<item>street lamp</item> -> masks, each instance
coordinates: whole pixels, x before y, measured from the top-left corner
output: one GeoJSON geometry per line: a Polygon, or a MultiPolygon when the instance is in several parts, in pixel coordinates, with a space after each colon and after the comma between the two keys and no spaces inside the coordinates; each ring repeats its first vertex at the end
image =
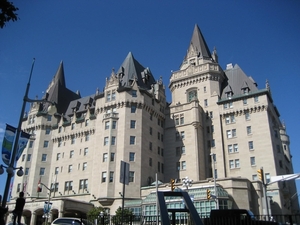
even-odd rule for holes
{"type": "Polygon", "coordinates": [[[218,196],[216,185],[216,173],[215,169],[216,155],[215,153],[211,153],[210,156],[211,154],[213,165],[213,170],[214,186],[215,201],[216,203],[216,209],[219,209],[218,196]]]}
{"type": "Polygon", "coordinates": [[[26,88],[24,96],[19,120],[17,129],[16,130],[16,134],[14,142],[11,156],[10,161],[8,167],[2,165],[0,171],[0,175],[2,170],[3,172],[3,167],[5,167],[7,172],[7,178],[3,196],[2,207],[6,207],[7,200],[9,192],[11,180],[14,175],[14,170],[19,169],[17,173],[18,177],[21,173],[23,175],[22,167],[19,167],[15,168],[16,158],[18,147],[19,138],[21,131],[22,121],[25,111],[26,103],[29,102],[36,102],[36,103],[40,102],[40,103],[44,102],[52,104],[50,106],[55,104],[52,102],[46,100],[48,99],[37,100],[33,100],[28,98],[28,96],[33,69],[34,67],[35,59],[33,59],[29,79],[26,88]]]}
{"type": "Polygon", "coordinates": [[[101,219],[101,225],[104,225],[104,212],[102,210],[99,215],[101,219]]]}
{"type": "Polygon", "coordinates": [[[185,186],[187,190],[189,189],[187,188],[192,186],[192,184],[193,180],[192,180],[187,177],[186,177],[182,179],[183,184],[182,185],[184,188],[185,186]]]}

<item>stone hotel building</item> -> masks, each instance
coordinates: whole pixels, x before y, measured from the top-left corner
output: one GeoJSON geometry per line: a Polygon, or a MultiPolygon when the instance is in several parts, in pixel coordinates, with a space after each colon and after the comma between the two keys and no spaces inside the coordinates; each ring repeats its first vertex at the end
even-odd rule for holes
{"type": "MultiPolygon", "coordinates": [[[[94,206],[102,206],[111,216],[122,203],[123,186],[120,182],[120,167],[121,161],[129,163],[129,183],[124,190],[125,207],[131,208],[136,215],[156,215],[155,185],[156,175],[159,181],[159,191],[170,191],[169,179],[175,179],[175,191],[187,191],[182,185],[182,179],[186,177],[194,181],[188,190],[193,199],[195,207],[201,215],[208,215],[210,210],[217,207],[214,199],[208,200],[206,194],[208,188],[217,198],[219,208],[244,208],[252,210],[256,214],[283,214],[295,213],[299,210],[298,199],[293,196],[296,192],[295,181],[276,182],[267,186],[266,197],[263,188],[262,182],[258,179],[257,170],[263,167],[266,184],[270,181],[271,177],[294,173],[288,135],[284,124],[280,121],[279,112],[275,105],[268,82],[260,90],[253,77],[249,77],[238,65],[229,64],[223,69],[219,64],[216,49],[211,52],[198,26],[196,24],[186,54],[178,70],[174,70],[167,85],[163,83],[161,78],[155,78],[150,69],[141,65],[131,52],[127,56],[117,71],[112,70],[111,75],[106,78],[106,83],[102,90],[91,91],[90,96],[83,96],[67,88],[62,61],[47,89],[44,97],[56,104],[56,112],[51,114],[47,111],[48,103],[33,103],[23,120],[22,129],[32,135],[18,163],[24,170],[24,176],[20,177],[15,176],[12,192],[12,204],[20,191],[25,190],[26,203],[23,215],[26,224],[34,225],[43,222],[44,204],[49,198],[52,203],[50,221],[60,216],[84,216],[94,206]],[[165,92],[167,87],[171,92],[171,102],[167,102],[165,92]],[[39,182],[44,184],[42,192],[37,193],[37,186],[39,182]],[[216,187],[214,184],[214,173],[215,171],[216,187]]],[[[182,207],[181,199],[166,202],[171,207],[182,207]]]]}

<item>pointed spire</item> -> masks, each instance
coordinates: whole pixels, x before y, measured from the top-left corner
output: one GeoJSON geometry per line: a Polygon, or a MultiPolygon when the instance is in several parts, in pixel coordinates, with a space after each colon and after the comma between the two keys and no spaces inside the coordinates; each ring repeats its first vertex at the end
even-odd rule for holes
{"type": "Polygon", "coordinates": [[[197,24],[196,23],[194,29],[193,33],[188,50],[187,54],[185,57],[186,60],[191,50],[195,51],[198,57],[202,58],[206,58],[208,59],[212,58],[210,51],[202,34],[197,24]]]}
{"type": "Polygon", "coordinates": [[[64,86],[62,87],[66,87],[64,72],[63,61],[61,61],[58,69],[55,76],[55,81],[59,83],[59,85],[64,86]]]}
{"type": "Polygon", "coordinates": [[[155,83],[155,80],[149,68],[146,68],[143,66],[136,60],[131,52],[129,52],[127,56],[117,72],[118,78],[119,76],[121,86],[125,86],[130,87],[134,80],[135,81],[137,82],[138,86],[146,89],[150,89],[151,88],[151,84],[155,83]]]}

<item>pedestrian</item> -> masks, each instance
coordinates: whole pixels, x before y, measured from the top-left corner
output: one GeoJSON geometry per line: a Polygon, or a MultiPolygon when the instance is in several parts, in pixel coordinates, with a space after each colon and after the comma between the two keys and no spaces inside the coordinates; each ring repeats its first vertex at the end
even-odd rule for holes
{"type": "Polygon", "coordinates": [[[16,225],[16,218],[19,225],[21,225],[21,219],[23,211],[23,210],[25,203],[24,192],[20,192],[19,194],[19,198],[17,198],[15,208],[13,211],[14,217],[13,221],[13,225],[16,225]]]}
{"type": "Polygon", "coordinates": [[[5,225],[5,222],[4,217],[7,212],[8,212],[8,208],[6,207],[2,207],[1,202],[2,204],[2,197],[0,194],[0,225],[5,225]]]}

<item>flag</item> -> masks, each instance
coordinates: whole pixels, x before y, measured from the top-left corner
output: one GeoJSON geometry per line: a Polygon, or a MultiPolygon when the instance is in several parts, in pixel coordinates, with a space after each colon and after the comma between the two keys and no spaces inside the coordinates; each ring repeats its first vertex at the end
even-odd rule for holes
{"type": "Polygon", "coordinates": [[[37,190],[38,193],[42,192],[42,189],[41,178],[40,178],[38,183],[37,190]]]}
{"type": "Polygon", "coordinates": [[[2,148],[2,159],[4,163],[8,166],[10,162],[13,145],[14,140],[16,131],[16,128],[11,126],[7,124],[6,123],[6,128],[3,141],[2,148]]]}
{"type": "Polygon", "coordinates": [[[30,134],[26,133],[22,131],[18,142],[18,148],[16,158],[16,163],[21,156],[27,144],[30,137],[30,134]]]}

